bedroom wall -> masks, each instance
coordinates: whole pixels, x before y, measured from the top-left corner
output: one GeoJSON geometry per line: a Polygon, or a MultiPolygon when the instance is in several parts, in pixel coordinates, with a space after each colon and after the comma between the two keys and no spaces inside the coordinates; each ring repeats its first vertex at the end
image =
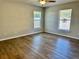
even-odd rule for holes
{"type": "Polygon", "coordinates": [[[54,6],[47,8],[46,7],[45,16],[45,32],[48,32],[49,33],[61,35],[70,37],[77,38],[79,39],[79,2],[70,2],[72,3],[68,3],[54,6]],[[71,25],[70,32],[65,32],[58,29],[59,23],[59,11],[64,9],[72,9],[73,10],[72,13],[71,25]]]}
{"type": "Polygon", "coordinates": [[[33,18],[33,11],[38,10],[36,11],[41,11],[42,13],[42,8],[30,5],[29,5],[25,3],[18,2],[6,1],[7,0],[1,2],[2,4],[0,6],[1,10],[0,8],[1,12],[0,10],[1,14],[0,15],[1,15],[0,20],[0,27],[1,29],[0,30],[1,34],[0,32],[1,36],[0,34],[0,39],[5,39],[6,38],[13,37],[17,36],[22,35],[33,33],[42,31],[42,27],[40,30],[36,30],[36,32],[33,27],[33,21],[34,23],[33,18]]]}
{"type": "Polygon", "coordinates": [[[0,0],[0,39],[2,36],[2,16],[1,15],[2,11],[1,6],[2,8],[2,0],[0,0]]]}

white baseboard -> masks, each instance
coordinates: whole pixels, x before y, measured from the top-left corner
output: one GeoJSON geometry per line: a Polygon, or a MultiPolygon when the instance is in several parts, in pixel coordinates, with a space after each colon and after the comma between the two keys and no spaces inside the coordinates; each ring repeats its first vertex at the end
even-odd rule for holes
{"type": "Polygon", "coordinates": [[[45,32],[48,33],[58,35],[71,38],[76,39],[78,39],[79,41],[79,38],[66,35],[58,34],[59,33],[55,33],[45,32]]]}
{"type": "MultiPolygon", "coordinates": [[[[35,33],[24,34],[16,36],[4,38],[2,39],[0,39],[0,41],[9,40],[11,39],[20,37],[30,35],[39,33],[41,32],[33,32],[35,33]]],[[[75,39],[78,39],[79,41],[79,38],[70,36],[60,34],[56,33],[45,32],[47,33],[54,34],[67,37],[75,39]]]]}
{"type": "Polygon", "coordinates": [[[24,34],[16,36],[4,38],[2,39],[0,39],[0,41],[9,40],[11,39],[20,37],[30,35],[39,33],[41,32],[33,32],[35,33],[24,34]]]}

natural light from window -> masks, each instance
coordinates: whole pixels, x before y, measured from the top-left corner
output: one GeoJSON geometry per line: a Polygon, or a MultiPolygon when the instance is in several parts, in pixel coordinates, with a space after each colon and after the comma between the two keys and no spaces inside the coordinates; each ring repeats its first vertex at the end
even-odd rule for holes
{"type": "Polygon", "coordinates": [[[59,28],[61,30],[70,31],[70,25],[71,21],[72,9],[66,9],[64,10],[60,10],[60,15],[59,28]]]}
{"type": "Polygon", "coordinates": [[[41,12],[39,11],[34,11],[34,28],[40,28],[41,26],[41,12]]]}

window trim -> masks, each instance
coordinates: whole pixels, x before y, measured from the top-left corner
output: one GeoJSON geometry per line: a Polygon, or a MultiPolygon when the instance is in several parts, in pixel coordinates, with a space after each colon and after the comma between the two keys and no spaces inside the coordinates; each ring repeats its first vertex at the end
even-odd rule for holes
{"type": "MultiPolygon", "coordinates": [[[[41,18],[42,18],[41,15],[42,15],[41,11],[34,11],[33,14],[34,15],[33,18],[35,22],[35,19],[40,19],[40,26],[38,27],[36,27],[34,26],[35,24],[33,26],[35,30],[36,29],[41,29],[41,18]],[[35,16],[35,12],[39,13],[40,14],[40,18],[34,18],[35,16]]],[[[34,23],[34,22],[33,21],[33,23],[34,23]]]]}
{"type": "MultiPolygon", "coordinates": [[[[59,13],[59,19],[58,30],[66,32],[70,32],[71,27],[71,23],[72,15],[72,9],[65,9],[63,10],[60,10],[59,13]],[[70,21],[69,28],[70,29],[61,29],[60,26],[60,22],[62,21],[61,18],[61,14],[60,16],[61,11],[64,11],[65,10],[71,10],[70,14],[71,12],[70,16],[71,16],[69,20],[70,21]]],[[[67,19],[67,21],[68,21],[68,20],[67,19]]]]}

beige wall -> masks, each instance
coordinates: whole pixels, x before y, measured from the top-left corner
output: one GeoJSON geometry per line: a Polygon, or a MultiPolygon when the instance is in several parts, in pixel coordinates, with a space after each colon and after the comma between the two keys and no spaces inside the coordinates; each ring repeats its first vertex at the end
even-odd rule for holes
{"type": "Polygon", "coordinates": [[[1,6],[2,8],[2,1],[0,0],[0,39],[2,36],[2,17],[1,12],[2,14],[1,10],[2,12],[1,6]]]}
{"type": "MultiPolygon", "coordinates": [[[[1,10],[1,15],[0,13],[1,17],[0,22],[0,28],[3,30],[0,30],[1,33],[0,38],[0,39],[9,38],[7,37],[12,37],[25,34],[34,33],[35,32],[33,26],[33,21],[34,23],[33,18],[33,11],[38,10],[36,11],[41,11],[43,10],[39,7],[35,7],[30,5],[28,5],[24,3],[17,2],[3,1],[1,7],[0,6],[1,10]]],[[[37,30],[36,32],[38,32],[37,30]]]]}
{"type": "Polygon", "coordinates": [[[45,31],[50,33],[54,33],[62,35],[74,37],[79,38],[79,2],[74,2],[65,4],[59,5],[57,5],[52,7],[46,8],[45,19],[45,31]],[[58,29],[59,17],[59,11],[63,9],[72,9],[73,10],[72,14],[71,27],[70,32],[65,32],[61,31],[58,29]]]}

